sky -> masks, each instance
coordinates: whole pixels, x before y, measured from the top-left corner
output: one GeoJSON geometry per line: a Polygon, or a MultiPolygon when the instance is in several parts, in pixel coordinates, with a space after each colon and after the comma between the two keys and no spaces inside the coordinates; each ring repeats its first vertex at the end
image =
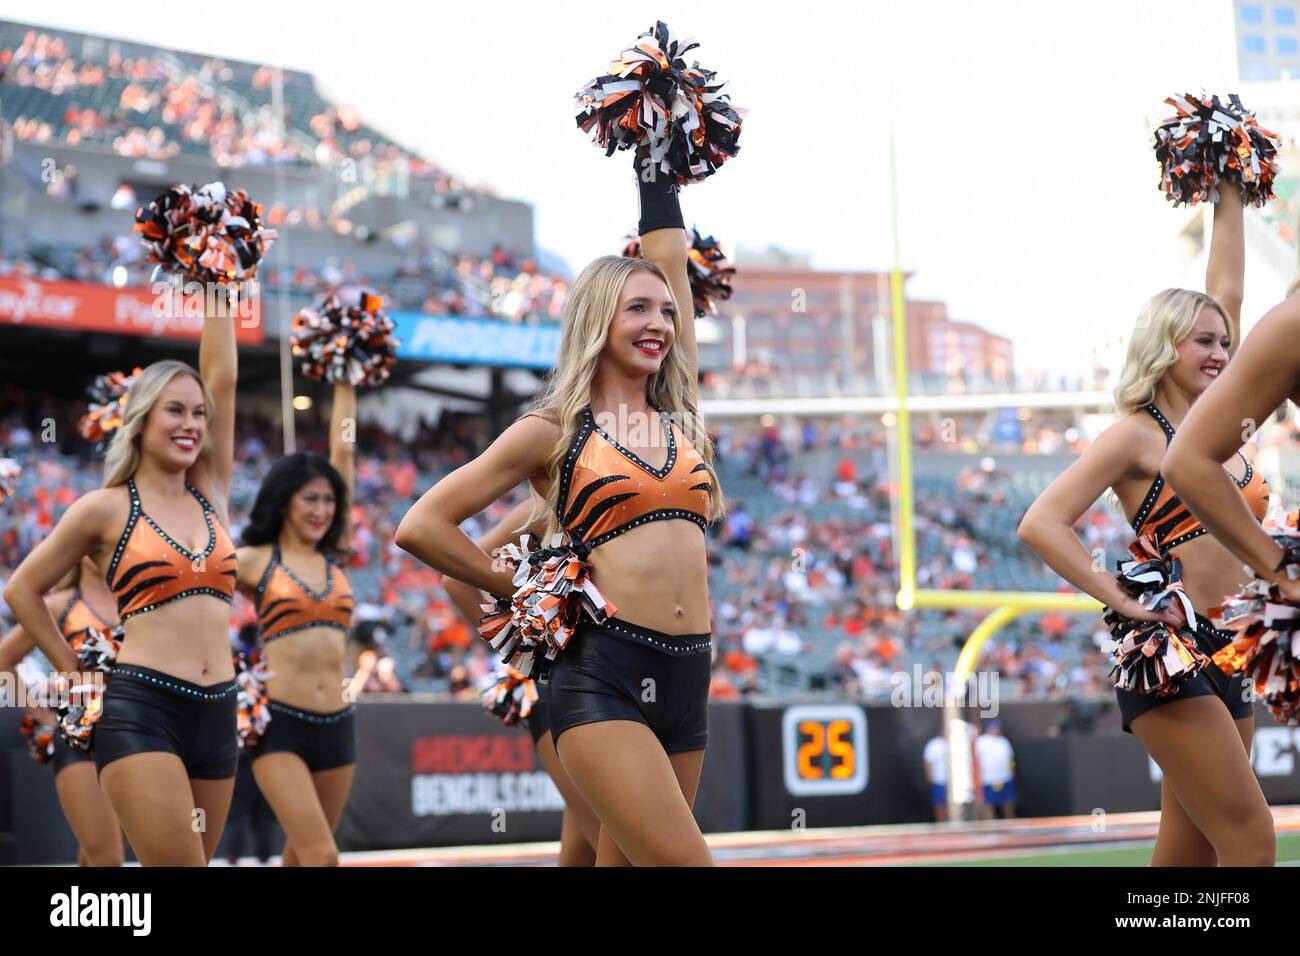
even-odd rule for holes
{"type": "Polygon", "coordinates": [[[180,17],[154,2],[67,0],[41,7],[0,0],[0,16],[175,48],[310,70],[330,97],[353,105],[371,125],[462,176],[534,205],[537,242],[577,269],[595,256],[615,251],[638,214],[625,153],[607,159],[575,126],[573,94],[658,18],[702,45],[688,56],[729,81],[733,104],[746,109],[740,153],[712,177],[682,191],[684,216],[731,248],[776,246],[808,254],[817,268],[884,269],[893,263],[889,178],[891,125],[896,149],[900,253],[912,296],[945,300],[952,316],[1013,337],[1018,365],[1067,370],[1101,338],[1122,333],[1150,294],[1186,279],[1175,235],[1188,214],[1163,200],[1151,145],[1154,123],[1170,113],[1162,99],[1177,92],[1238,90],[1231,0],[1040,2],[934,0],[776,3],[601,0],[599,4],[496,0],[451,5],[372,0],[359,4],[224,0],[217,18],[180,17]]]}

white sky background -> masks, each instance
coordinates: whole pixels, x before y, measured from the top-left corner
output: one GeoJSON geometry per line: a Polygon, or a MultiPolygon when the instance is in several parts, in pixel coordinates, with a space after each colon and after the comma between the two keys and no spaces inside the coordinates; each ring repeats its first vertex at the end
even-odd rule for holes
{"type": "Polygon", "coordinates": [[[891,109],[897,120],[902,259],[914,296],[947,300],[950,314],[1013,337],[1018,364],[1071,372],[1100,340],[1127,330],[1145,298],[1184,277],[1174,232],[1188,214],[1171,208],[1158,190],[1151,125],[1170,111],[1160,101],[1174,92],[1238,90],[1231,0],[1095,0],[1087,4],[1011,0],[802,3],[602,0],[599,4],[496,0],[450,5],[378,0],[347,4],[225,0],[208,19],[151,2],[70,0],[44,4],[0,0],[5,17],[170,47],[311,70],[328,96],[354,105],[366,121],[466,178],[488,181],[502,194],[534,204],[537,243],[563,256],[575,271],[594,256],[618,250],[621,236],[636,223],[636,201],[626,153],[606,159],[575,126],[572,94],[658,17],[702,46],[688,56],[731,82],[732,103],[747,108],[741,153],[712,178],[683,191],[685,217],[730,247],[777,245],[810,253],[817,267],[875,269],[891,264],[887,132],[891,109]]]}

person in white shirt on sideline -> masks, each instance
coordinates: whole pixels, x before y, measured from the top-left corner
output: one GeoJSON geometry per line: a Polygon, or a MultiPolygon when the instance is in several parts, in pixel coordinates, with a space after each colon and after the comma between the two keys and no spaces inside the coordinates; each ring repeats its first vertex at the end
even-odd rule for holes
{"type": "Polygon", "coordinates": [[[1014,753],[1009,741],[1002,735],[1000,721],[989,720],[975,743],[976,755],[983,784],[984,806],[983,815],[990,820],[1001,808],[1003,818],[1015,817],[1014,753]]]}
{"type": "Polygon", "coordinates": [[[925,765],[931,803],[936,821],[943,822],[947,820],[947,791],[948,749],[942,726],[938,733],[926,743],[923,753],[923,761],[925,765]]]}

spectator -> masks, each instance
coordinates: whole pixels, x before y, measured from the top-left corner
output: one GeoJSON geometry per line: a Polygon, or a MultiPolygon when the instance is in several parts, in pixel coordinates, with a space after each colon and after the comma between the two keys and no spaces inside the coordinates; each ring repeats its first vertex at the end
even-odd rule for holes
{"type": "Polygon", "coordinates": [[[1000,720],[989,720],[984,724],[982,732],[976,739],[975,746],[980,778],[983,784],[984,808],[985,819],[992,819],[1000,808],[1005,819],[1015,817],[1014,753],[1009,741],[1002,735],[1000,720]]]}

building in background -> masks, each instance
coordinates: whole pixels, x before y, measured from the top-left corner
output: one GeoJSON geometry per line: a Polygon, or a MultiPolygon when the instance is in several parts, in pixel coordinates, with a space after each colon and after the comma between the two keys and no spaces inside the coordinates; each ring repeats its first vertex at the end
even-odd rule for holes
{"type": "Polygon", "coordinates": [[[1240,79],[1247,82],[1300,78],[1300,15],[1295,0],[1234,0],[1236,39],[1240,79]]]}
{"type": "MultiPolygon", "coordinates": [[[[733,297],[724,302],[701,334],[701,366],[710,373],[705,382],[706,393],[718,396],[809,396],[882,394],[888,386],[892,361],[890,341],[890,276],[888,272],[824,271],[811,268],[807,257],[774,248],[753,252],[742,248],[736,256],[737,275],[733,297]]],[[[950,319],[944,302],[907,301],[908,360],[912,390],[932,393],[988,390],[1013,386],[1012,343],[972,323],[950,319]]]]}

